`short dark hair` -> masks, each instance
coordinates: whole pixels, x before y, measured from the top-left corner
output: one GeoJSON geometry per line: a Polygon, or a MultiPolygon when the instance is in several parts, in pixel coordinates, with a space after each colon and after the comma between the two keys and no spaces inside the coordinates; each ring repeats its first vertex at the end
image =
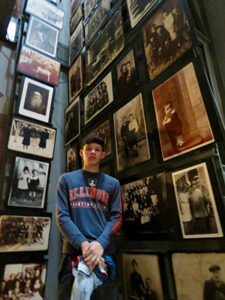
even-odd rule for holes
{"type": "Polygon", "coordinates": [[[101,145],[103,152],[104,150],[104,142],[103,138],[98,135],[88,135],[83,141],[82,143],[82,147],[83,149],[84,145],[94,143],[101,145]]]}

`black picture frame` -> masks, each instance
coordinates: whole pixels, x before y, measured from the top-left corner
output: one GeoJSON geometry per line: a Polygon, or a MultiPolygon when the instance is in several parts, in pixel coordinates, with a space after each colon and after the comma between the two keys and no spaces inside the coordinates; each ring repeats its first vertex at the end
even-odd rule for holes
{"type": "Polygon", "coordinates": [[[65,146],[66,146],[74,140],[80,135],[80,99],[78,96],[65,110],[65,146]]]}

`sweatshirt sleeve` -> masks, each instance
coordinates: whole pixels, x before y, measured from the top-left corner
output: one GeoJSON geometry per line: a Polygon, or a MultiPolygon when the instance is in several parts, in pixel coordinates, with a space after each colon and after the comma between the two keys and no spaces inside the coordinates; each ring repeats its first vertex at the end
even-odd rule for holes
{"type": "Polygon", "coordinates": [[[113,190],[113,194],[111,197],[109,205],[109,218],[105,227],[103,231],[96,241],[98,241],[102,245],[104,249],[106,249],[110,242],[112,235],[116,233],[120,227],[122,222],[122,218],[121,199],[121,195],[120,184],[118,180],[115,180],[114,188],[113,190]]]}
{"type": "Polygon", "coordinates": [[[59,179],[57,187],[57,194],[56,215],[56,219],[57,225],[60,231],[67,239],[72,245],[79,248],[82,242],[87,241],[85,237],[80,231],[74,222],[72,221],[71,216],[70,208],[68,203],[69,199],[67,184],[67,182],[64,175],[62,175],[59,179]]]}

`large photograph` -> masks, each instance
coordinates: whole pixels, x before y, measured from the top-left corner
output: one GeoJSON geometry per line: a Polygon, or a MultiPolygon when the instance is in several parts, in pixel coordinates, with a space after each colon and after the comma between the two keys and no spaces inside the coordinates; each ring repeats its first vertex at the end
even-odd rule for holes
{"type": "Polygon", "coordinates": [[[153,97],[157,121],[157,123],[163,160],[167,160],[193,150],[204,146],[210,143],[215,142],[209,121],[195,72],[193,64],[190,63],[158,87],[153,90],[153,97]]]}
{"type": "Polygon", "coordinates": [[[215,253],[174,253],[172,256],[172,262],[176,288],[177,296],[177,300],[221,300],[225,299],[225,253],[215,253]]]}
{"type": "Polygon", "coordinates": [[[149,254],[130,254],[122,253],[122,264],[123,282],[124,300],[150,300],[148,299],[157,300],[164,300],[163,294],[162,283],[161,279],[159,263],[157,255],[149,254]]]}
{"type": "Polygon", "coordinates": [[[54,150],[56,135],[56,129],[47,127],[28,121],[16,118],[13,118],[10,131],[8,145],[8,149],[20,152],[43,157],[51,159],[53,158],[54,150]]]}
{"type": "Polygon", "coordinates": [[[181,1],[177,0],[169,0],[161,7],[153,17],[151,17],[142,30],[147,65],[149,76],[151,80],[157,76],[176,60],[192,46],[190,31],[190,26],[187,19],[185,12],[181,5],[181,1]]]}
{"type": "Polygon", "coordinates": [[[113,101],[113,94],[112,79],[112,75],[110,71],[98,84],[84,99],[84,120],[85,124],[95,117],[98,114],[113,101]]]}
{"type": "Polygon", "coordinates": [[[84,0],[84,13],[85,19],[87,18],[92,10],[95,6],[98,1],[99,0],[84,0]]]}
{"type": "Polygon", "coordinates": [[[78,97],[66,108],[65,113],[65,146],[72,142],[75,138],[79,136],[80,132],[80,98],[78,97]]]}
{"type": "Polygon", "coordinates": [[[223,234],[217,210],[214,196],[207,168],[206,163],[202,163],[173,173],[172,172],[173,181],[181,227],[183,236],[183,238],[199,238],[222,237],[223,234]]]}
{"type": "Polygon", "coordinates": [[[13,171],[11,185],[8,202],[8,206],[26,207],[37,208],[43,208],[45,203],[45,198],[47,186],[48,175],[49,167],[49,163],[28,159],[26,158],[16,157],[13,171]]]}
{"type": "Polygon", "coordinates": [[[82,67],[82,63],[81,56],[79,56],[76,60],[72,66],[69,71],[69,102],[72,102],[83,88],[83,82],[82,67]]]}
{"type": "Polygon", "coordinates": [[[70,67],[74,61],[81,50],[83,45],[83,24],[82,20],[81,20],[74,32],[70,38],[70,44],[69,57],[69,61],[70,67]]]}
{"type": "Polygon", "coordinates": [[[70,24],[70,33],[72,36],[72,34],[77,26],[82,17],[82,7],[80,4],[77,10],[73,16],[71,17],[70,24]]]}
{"type": "Polygon", "coordinates": [[[142,95],[139,94],[114,114],[114,129],[116,149],[117,165],[118,172],[125,169],[136,165],[149,159],[150,159],[150,154],[148,140],[144,111],[142,99],[142,95]]]}
{"type": "Polygon", "coordinates": [[[44,81],[53,85],[58,85],[59,76],[60,68],[60,63],[57,61],[40,53],[29,48],[25,46],[22,46],[22,48],[19,59],[17,67],[17,71],[31,76],[43,81],[44,81]]]}
{"type": "Polygon", "coordinates": [[[72,146],[67,149],[66,154],[66,172],[71,172],[78,169],[79,167],[79,161],[78,157],[79,153],[78,154],[79,150],[77,142],[76,144],[75,142],[72,146]]]}
{"type": "Polygon", "coordinates": [[[0,215],[0,252],[8,252],[31,251],[47,251],[48,247],[50,233],[51,219],[50,217],[13,215],[0,215]]]}
{"type": "Polygon", "coordinates": [[[87,85],[90,85],[100,74],[114,59],[120,52],[124,46],[124,40],[122,22],[120,11],[117,11],[104,28],[99,36],[91,46],[85,55],[86,79],[87,85]]]}

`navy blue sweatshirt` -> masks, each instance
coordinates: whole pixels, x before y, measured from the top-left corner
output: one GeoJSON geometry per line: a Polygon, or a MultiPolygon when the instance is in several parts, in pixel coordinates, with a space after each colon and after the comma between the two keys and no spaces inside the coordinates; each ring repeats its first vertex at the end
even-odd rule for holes
{"type": "Polygon", "coordinates": [[[89,172],[82,170],[76,170],[76,171],[65,173],[60,177],[57,188],[57,223],[61,232],[66,238],[66,245],[64,245],[64,252],[71,253],[73,248],[79,249],[82,242],[87,241],[98,241],[103,247],[106,253],[111,253],[111,245],[113,233],[117,231],[121,224],[121,203],[120,184],[118,180],[101,172],[95,173],[89,172]]]}

